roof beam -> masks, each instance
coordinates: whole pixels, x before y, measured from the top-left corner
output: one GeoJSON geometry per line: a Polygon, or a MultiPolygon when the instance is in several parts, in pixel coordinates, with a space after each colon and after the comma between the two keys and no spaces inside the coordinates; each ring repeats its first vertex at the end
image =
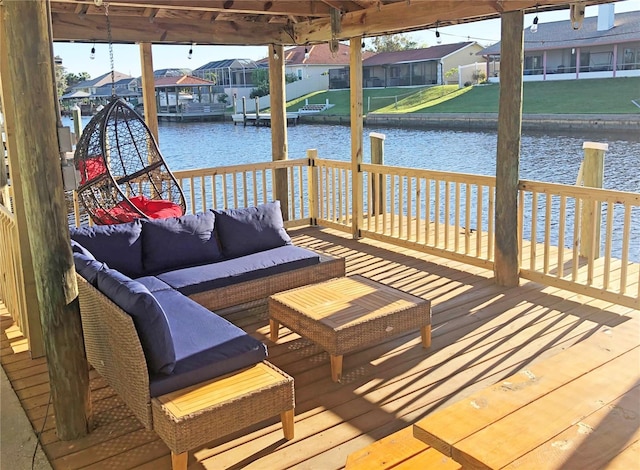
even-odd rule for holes
{"type": "MultiPolygon", "coordinates": [[[[496,17],[505,11],[530,10],[538,7],[538,11],[544,11],[545,7],[568,6],[567,0],[480,0],[470,1],[448,0],[412,0],[382,5],[365,10],[349,12],[342,15],[342,27],[338,39],[346,39],[361,35],[370,36],[421,29],[434,26],[437,22],[440,26],[496,17]]],[[[325,42],[331,39],[331,27],[329,18],[321,18],[308,23],[300,23],[294,26],[294,38],[296,43],[300,44],[316,42],[325,42]]],[[[603,1],[595,0],[586,3],[592,4],[603,3],[603,1]]]]}
{"type": "MultiPolygon", "coordinates": [[[[266,1],[262,0],[184,0],[180,1],[172,0],[114,0],[109,2],[110,14],[116,15],[118,11],[123,12],[137,8],[154,8],[166,11],[178,11],[195,12],[199,11],[247,14],[252,15],[269,15],[319,17],[329,17],[329,6],[315,0],[266,1]]],[[[52,0],[52,12],[61,11],[55,5],[71,4],[75,6],[84,5],[95,7],[94,0],[52,0]]]]}
{"type": "MultiPolygon", "coordinates": [[[[110,15],[113,42],[125,43],[149,42],[154,44],[163,43],[196,43],[206,45],[254,45],[275,43],[280,44],[292,44],[292,39],[282,24],[259,23],[259,28],[252,22],[210,21],[189,22],[183,19],[155,18],[153,22],[140,21],[140,17],[118,17],[110,15]]],[[[54,41],[108,41],[105,16],[88,15],[81,18],[74,14],[52,14],[53,32],[54,41]]]]}

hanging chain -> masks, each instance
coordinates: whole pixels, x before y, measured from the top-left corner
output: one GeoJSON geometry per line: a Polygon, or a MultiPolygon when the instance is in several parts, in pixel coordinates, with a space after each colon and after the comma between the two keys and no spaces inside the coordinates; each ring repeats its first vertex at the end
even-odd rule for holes
{"type": "Polygon", "coordinates": [[[112,97],[116,97],[115,86],[114,59],[113,49],[112,34],[111,25],[109,15],[109,3],[104,3],[107,28],[107,35],[108,41],[110,62],[111,72],[111,85],[112,97]]]}

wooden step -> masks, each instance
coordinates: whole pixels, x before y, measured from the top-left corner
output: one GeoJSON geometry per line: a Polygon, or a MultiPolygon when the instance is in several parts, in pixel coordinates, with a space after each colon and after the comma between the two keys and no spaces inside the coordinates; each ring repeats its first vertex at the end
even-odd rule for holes
{"type": "Polygon", "coordinates": [[[447,457],[428,445],[413,437],[413,430],[411,425],[397,432],[375,442],[364,448],[353,453],[348,456],[345,469],[350,470],[375,470],[392,469],[396,470],[425,469],[431,469],[454,470],[463,468],[458,463],[447,457]]]}

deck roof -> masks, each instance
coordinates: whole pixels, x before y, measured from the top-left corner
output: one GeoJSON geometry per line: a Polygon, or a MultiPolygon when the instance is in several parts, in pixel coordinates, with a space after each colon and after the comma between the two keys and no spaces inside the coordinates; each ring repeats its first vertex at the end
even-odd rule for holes
{"type": "MultiPolygon", "coordinates": [[[[501,13],[514,10],[545,11],[551,9],[566,9],[569,3],[565,0],[513,0],[505,1],[485,0],[463,1],[417,0],[218,0],[115,0],[108,2],[89,0],[51,0],[51,13],[54,41],[104,41],[108,38],[104,7],[108,3],[113,42],[186,43],[244,45],[272,44],[301,45],[325,42],[331,39],[343,40],[362,35],[371,36],[463,23],[499,17],[501,13]]],[[[590,5],[608,2],[604,0],[590,0],[583,3],[590,5]]]]}
{"type": "MultiPolygon", "coordinates": [[[[497,287],[491,271],[371,240],[358,241],[331,229],[305,228],[290,231],[295,244],[346,258],[347,274],[359,274],[433,301],[433,342],[430,350],[421,348],[419,331],[406,333],[345,356],[343,381],[339,385],[330,380],[328,355],[317,346],[282,327],[279,344],[271,344],[265,306],[256,303],[248,309],[228,309],[223,315],[269,346],[269,360],[294,377],[296,390],[295,440],[283,441],[279,420],[259,424],[190,452],[189,463],[194,468],[322,468],[342,468],[349,454],[424,417],[429,414],[592,336],[597,331],[608,328],[629,332],[640,345],[637,311],[528,281],[516,288],[497,287]]],[[[95,429],[83,439],[63,442],[56,437],[53,409],[47,407],[49,385],[45,358],[30,360],[20,336],[8,315],[2,315],[2,364],[35,429],[45,428],[41,440],[54,468],[129,468],[161,470],[171,468],[169,451],[153,431],[146,431],[103,379],[92,370],[91,379],[95,429]]]]}

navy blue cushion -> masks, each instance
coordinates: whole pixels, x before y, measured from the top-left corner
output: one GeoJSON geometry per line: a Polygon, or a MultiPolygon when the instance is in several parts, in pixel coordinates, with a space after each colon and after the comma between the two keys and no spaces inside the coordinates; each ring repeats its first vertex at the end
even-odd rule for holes
{"type": "Polygon", "coordinates": [[[132,277],[143,275],[141,225],[140,220],[114,225],[105,225],[89,227],[70,228],[71,239],[79,243],[97,259],[106,263],[112,268],[132,277]]]}
{"type": "Polygon", "coordinates": [[[319,255],[309,250],[292,245],[288,245],[256,253],[242,257],[222,261],[212,264],[181,269],[159,274],[157,277],[182,293],[188,295],[226,286],[240,282],[247,281],[320,263],[319,255]]]}
{"type": "Polygon", "coordinates": [[[191,266],[216,261],[222,257],[217,240],[213,233],[215,216],[211,210],[207,212],[163,219],[156,219],[144,220],[142,226],[142,251],[144,268],[147,273],[155,273],[186,266],[191,266]]]}
{"type": "Polygon", "coordinates": [[[91,254],[88,250],[75,240],[71,239],[70,241],[73,254],[74,253],[80,253],[90,258],[96,259],[95,258],[92,253],[91,254]]]}
{"type": "Polygon", "coordinates": [[[90,283],[96,287],[97,276],[98,272],[109,268],[106,264],[97,260],[92,256],[88,256],[81,252],[73,252],[74,265],[77,272],[90,283]]]}
{"type": "Polygon", "coordinates": [[[146,287],[137,281],[133,280],[113,269],[98,271],[97,278],[97,288],[127,313],[131,315],[145,355],[149,369],[152,373],[169,374],[174,370],[176,358],[170,331],[165,313],[160,305],[146,287]]]}
{"type": "Polygon", "coordinates": [[[257,363],[266,358],[267,352],[265,345],[247,334],[241,329],[174,290],[160,290],[154,294],[166,313],[174,344],[176,359],[176,365],[171,375],[151,375],[150,380],[150,393],[153,398],[257,363]]]}
{"type": "Polygon", "coordinates": [[[216,215],[216,229],[225,257],[237,257],[286,245],[291,243],[291,239],[285,230],[279,200],[269,203],[248,208],[214,211],[216,215]]]}
{"type": "Polygon", "coordinates": [[[169,289],[174,289],[164,282],[160,280],[154,276],[146,276],[144,277],[136,278],[135,280],[143,285],[152,293],[162,290],[169,289]]]}

